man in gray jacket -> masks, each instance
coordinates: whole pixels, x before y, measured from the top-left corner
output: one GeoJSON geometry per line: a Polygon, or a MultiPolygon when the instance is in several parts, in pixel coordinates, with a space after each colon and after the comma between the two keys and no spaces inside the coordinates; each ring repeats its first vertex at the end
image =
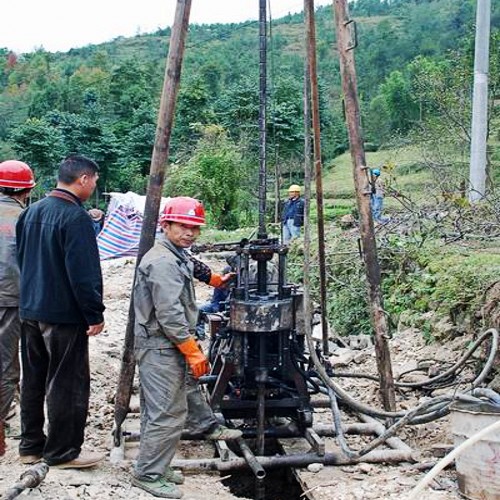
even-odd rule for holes
{"type": "Polygon", "coordinates": [[[242,432],[220,425],[216,420],[211,409],[201,393],[196,379],[210,371],[208,361],[195,340],[195,334],[198,315],[193,280],[193,264],[185,250],[192,245],[200,233],[200,227],[206,223],[203,205],[196,199],[185,197],[177,197],[169,200],[160,218],[163,236],[144,256],[138,268],[133,293],[135,316],[135,353],[139,371],[141,407],[141,431],[140,450],[132,483],[157,497],[170,498],[181,498],[182,492],[175,486],[183,482],[183,476],[169,468],[184,426],[208,439],[237,439],[242,432]]]}
{"type": "Polygon", "coordinates": [[[19,314],[19,268],[17,263],[15,226],[20,214],[24,208],[26,200],[35,184],[33,172],[27,164],[16,160],[8,160],[0,163],[0,311],[0,426],[4,424],[15,395],[20,376],[19,355],[19,344],[21,328],[19,314]]]}

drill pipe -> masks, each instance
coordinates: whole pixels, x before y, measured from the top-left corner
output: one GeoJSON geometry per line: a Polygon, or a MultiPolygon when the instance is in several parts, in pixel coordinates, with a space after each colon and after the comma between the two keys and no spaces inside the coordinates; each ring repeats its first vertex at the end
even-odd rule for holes
{"type": "MultiPolygon", "coordinates": [[[[323,457],[313,453],[296,454],[285,456],[256,456],[255,458],[260,465],[266,469],[285,467],[306,467],[310,464],[315,463],[321,463],[325,465],[351,465],[363,462],[370,463],[388,463],[415,462],[411,452],[396,450],[375,450],[368,453],[358,460],[352,460],[339,453],[326,453],[323,457]]],[[[234,459],[224,462],[217,458],[213,459],[177,459],[172,462],[172,467],[192,471],[214,471],[225,472],[247,468],[248,464],[245,458],[234,459]]]]}
{"type": "MultiPolygon", "coordinates": [[[[380,426],[384,429],[383,424],[375,423],[352,423],[343,425],[343,430],[344,434],[374,435],[379,433],[380,426]]],[[[294,438],[303,437],[303,432],[298,429],[287,426],[267,428],[264,434],[266,438],[294,438]]],[[[317,424],[312,428],[319,436],[326,437],[333,437],[337,435],[335,430],[332,425],[322,424],[317,424]]],[[[182,440],[203,440],[206,438],[201,434],[194,434],[189,432],[183,431],[181,437],[182,440]]],[[[140,441],[140,433],[136,432],[122,433],[126,442],[140,441]]],[[[252,439],[256,437],[258,431],[254,428],[244,428],[242,429],[244,439],[252,439]]]]}
{"type": "MultiPolygon", "coordinates": [[[[265,438],[286,438],[303,437],[304,433],[299,429],[288,426],[279,426],[265,429],[265,438]]],[[[345,434],[353,434],[372,435],[377,434],[378,428],[376,424],[356,423],[343,425],[343,430],[345,434]]],[[[322,424],[317,424],[312,428],[319,436],[326,437],[333,437],[337,435],[336,431],[332,425],[322,424]]],[[[242,428],[243,438],[250,439],[256,437],[257,432],[255,428],[242,428]]],[[[183,434],[181,439],[189,439],[189,437],[183,434]]]]}
{"type": "Polygon", "coordinates": [[[40,483],[44,480],[49,469],[49,467],[45,462],[40,462],[29,469],[20,476],[20,481],[18,482],[3,495],[3,500],[10,500],[15,498],[25,490],[34,488],[40,485],[40,483]]]}
{"type": "Polygon", "coordinates": [[[251,450],[242,438],[238,438],[237,443],[242,453],[245,460],[257,479],[264,479],[267,474],[262,466],[257,460],[255,456],[251,450]]]}

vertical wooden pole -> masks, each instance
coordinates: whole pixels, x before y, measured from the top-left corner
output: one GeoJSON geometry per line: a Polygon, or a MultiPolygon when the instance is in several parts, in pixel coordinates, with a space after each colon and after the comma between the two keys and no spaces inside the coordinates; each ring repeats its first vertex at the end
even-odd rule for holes
{"type": "Polygon", "coordinates": [[[318,236],[318,243],[320,290],[320,301],[322,320],[322,332],[323,354],[329,356],[328,334],[327,295],[325,241],[323,199],[322,170],[320,128],[318,84],[317,77],[316,48],[316,38],[314,4],[314,0],[304,0],[304,12],[306,28],[307,52],[307,61],[309,70],[311,101],[311,109],[313,136],[314,168],[316,187],[317,216],[318,236]]]}
{"type": "MultiPolygon", "coordinates": [[[[146,199],[144,216],[136,265],[136,269],[145,253],[152,247],[154,243],[159,212],[166,165],[168,158],[170,141],[175,111],[176,100],[178,92],[191,6],[191,0],[177,0],[176,12],[170,40],[170,44],[157,123],[156,135],[150,169],[150,173],[146,199]]],[[[114,443],[117,448],[121,443],[121,426],[128,413],[135,368],[135,362],[133,353],[134,345],[134,327],[135,317],[132,297],[129,306],[128,316],[121,367],[115,399],[115,420],[114,443]]]]}
{"type": "Polygon", "coordinates": [[[360,123],[360,113],[357,92],[357,82],[353,50],[356,45],[356,40],[352,40],[350,28],[355,26],[348,16],[347,5],[347,0],[334,0],[335,23],[346,114],[346,119],[349,137],[358,210],[360,215],[360,233],[368,285],[368,296],[375,336],[374,335],[377,364],[380,380],[380,388],[384,408],[389,411],[395,411],[395,401],[394,384],[390,354],[387,341],[388,335],[388,327],[383,305],[383,300],[381,288],[381,276],[377,252],[373,221],[370,206],[369,171],[366,162],[363,140],[360,123]]]}

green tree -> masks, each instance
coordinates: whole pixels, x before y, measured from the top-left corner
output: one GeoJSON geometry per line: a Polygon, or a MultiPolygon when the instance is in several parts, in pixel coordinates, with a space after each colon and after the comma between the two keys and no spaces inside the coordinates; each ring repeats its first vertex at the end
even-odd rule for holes
{"type": "Polygon", "coordinates": [[[184,195],[196,197],[203,201],[207,210],[210,219],[219,229],[233,229],[238,226],[241,194],[240,188],[244,173],[242,167],[243,161],[234,144],[228,139],[224,130],[220,126],[213,125],[202,128],[202,136],[199,140],[193,155],[185,165],[173,167],[166,184],[166,193],[171,196],[184,195]]]}
{"type": "Polygon", "coordinates": [[[58,164],[64,156],[64,137],[60,130],[50,126],[45,119],[31,118],[21,125],[15,128],[11,134],[11,140],[14,146],[14,149],[20,159],[27,162],[33,169],[37,179],[44,189],[48,189],[52,186],[55,179],[55,174],[58,164]]]}
{"type": "Polygon", "coordinates": [[[173,146],[176,149],[191,151],[199,138],[202,127],[214,122],[214,114],[210,102],[210,98],[207,86],[201,77],[195,76],[186,80],[182,85],[180,89],[176,108],[175,125],[172,138],[173,146]]]}
{"type": "Polygon", "coordinates": [[[389,138],[391,134],[395,133],[405,135],[412,127],[419,118],[419,107],[413,95],[409,78],[402,71],[393,71],[386,79],[384,83],[380,86],[379,94],[371,101],[369,114],[368,127],[370,135],[377,138],[377,142],[380,143],[389,138]]]}

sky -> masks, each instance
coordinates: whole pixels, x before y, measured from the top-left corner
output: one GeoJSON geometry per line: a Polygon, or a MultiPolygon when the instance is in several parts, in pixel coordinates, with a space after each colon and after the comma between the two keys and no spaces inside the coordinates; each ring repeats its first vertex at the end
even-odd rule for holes
{"type": "MultiPolygon", "coordinates": [[[[108,41],[120,36],[129,37],[142,33],[149,33],[171,25],[174,18],[176,0],[3,0],[0,9],[0,48],[7,48],[18,53],[30,52],[42,47],[49,52],[62,51],[108,41]]],[[[259,0],[192,0],[190,23],[219,23],[242,22],[258,18],[259,8],[259,0]]],[[[303,0],[270,0],[270,12],[273,20],[289,13],[300,12],[303,8],[303,0]]],[[[315,6],[333,4],[332,0],[315,0],[315,6]]]]}

